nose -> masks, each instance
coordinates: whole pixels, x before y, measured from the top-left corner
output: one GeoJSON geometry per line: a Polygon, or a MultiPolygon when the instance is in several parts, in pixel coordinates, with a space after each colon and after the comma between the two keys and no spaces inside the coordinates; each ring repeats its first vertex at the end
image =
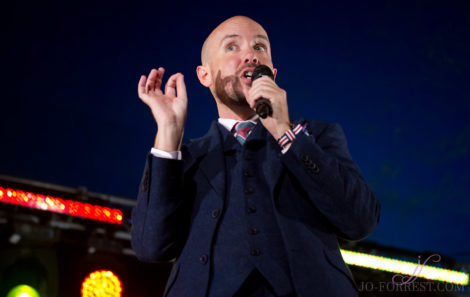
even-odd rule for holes
{"type": "Polygon", "coordinates": [[[244,59],[244,63],[247,64],[251,63],[256,64],[260,63],[259,62],[259,58],[258,60],[257,53],[252,49],[246,52],[244,59]]]}

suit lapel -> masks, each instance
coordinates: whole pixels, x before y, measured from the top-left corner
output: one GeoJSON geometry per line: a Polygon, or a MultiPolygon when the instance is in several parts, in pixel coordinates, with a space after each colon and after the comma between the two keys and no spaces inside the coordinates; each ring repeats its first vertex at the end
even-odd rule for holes
{"type": "MultiPolygon", "coordinates": [[[[262,164],[262,170],[265,175],[267,183],[271,193],[274,194],[274,189],[278,182],[282,172],[283,166],[280,159],[282,153],[279,145],[272,135],[269,133],[261,123],[259,123],[252,132],[253,134],[248,137],[247,141],[252,141],[255,143],[261,141],[265,141],[266,145],[264,146],[265,158],[262,164]]],[[[306,121],[302,118],[293,122],[294,126],[300,123],[304,123],[306,121]]],[[[248,144],[253,146],[253,143],[248,144]]],[[[272,197],[276,197],[273,194],[272,197]]]]}
{"type": "MultiPolygon", "coordinates": [[[[263,170],[265,173],[267,182],[271,193],[274,194],[274,189],[277,184],[281,174],[283,165],[281,164],[280,155],[281,153],[277,141],[269,134],[267,135],[272,139],[268,139],[266,146],[266,155],[267,161],[263,165],[263,170]]],[[[273,194],[272,197],[276,197],[273,194]]]]}
{"type": "Polygon", "coordinates": [[[207,134],[203,137],[190,143],[188,146],[188,150],[193,160],[188,166],[192,166],[195,162],[199,162],[199,168],[217,194],[225,198],[225,187],[226,183],[225,172],[225,165],[223,149],[220,132],[218,126],[217,121],[214,121],[211,126],[207,134]]]}

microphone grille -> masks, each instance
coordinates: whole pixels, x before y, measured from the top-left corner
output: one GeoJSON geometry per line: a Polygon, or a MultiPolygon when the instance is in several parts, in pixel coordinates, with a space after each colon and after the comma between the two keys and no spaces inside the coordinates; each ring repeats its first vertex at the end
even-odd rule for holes
{"type": "Polygon", "coordinates": [[[273,73],[269,67],[265,65],[258,65],[254,70],[252,74],[252,81],[254,81],[256,79],[266,75],[267,76],[274,80],[274,76],[273,73]]]}

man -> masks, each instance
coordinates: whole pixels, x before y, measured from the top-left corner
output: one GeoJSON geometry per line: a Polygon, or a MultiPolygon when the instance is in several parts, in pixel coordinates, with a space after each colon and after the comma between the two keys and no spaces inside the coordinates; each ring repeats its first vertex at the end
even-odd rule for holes
{"type": "Polygon", "coordinates": [[[201,53],[202,65],[196,68],[200,83],[209,88],[216,102],[220,118],[213,123],[207,135],[184,145],[181,144],[187,111],[187,98],[183,75],[178,73],[169,78],[164,91],[160,90],[164,68],[153,69],[147,78],[142,76],[138,85],[139,98],[150,107],[158,126],[155,144],[148,157],[136,206],[133,212],[132,245],[137,255],[143,261],[175,261],[164,296],[300,296],[357,296],[354,281],[340,254],[337,236],[351,240],[359,240],[371,233],[379,222],[380,205],[349,155],[343,133],[339,125],[315,121],[298,120],[290,122],[286,94],[268,75],[251,82],[251,73],[257,65],[268,65],[276,75],[277,70],[273,68],[270,45],[267,33],[258,23],[246,17],[237,16],[224,21],[206,38],[201,53]],[[254,111],[255,102],[261,98],[269,99],[273,112],[266,118],[259,118],[254,111]]]}

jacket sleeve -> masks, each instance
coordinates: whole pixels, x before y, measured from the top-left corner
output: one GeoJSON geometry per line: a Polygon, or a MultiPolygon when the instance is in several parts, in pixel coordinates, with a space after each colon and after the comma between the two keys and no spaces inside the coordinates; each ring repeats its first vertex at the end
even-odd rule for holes
{"type": "Polygon", "coordinates": [[[281,158],[283,163],[299,181],[312,203],[327,219],[335,227],[338,236],[351,240],[359,240],[364,238],[372,232],[378,224],[380,216],[380,203],[362,176],[359,169],[352,159],[348,150],[346,140],[342,128],[337,124],[328,124],[323,130],[308,136],[304,133],[299,133],[289,149],[281,158]]]}
{"type": "Polygon", "coordinates": [[[187,208],[185,205],[183,197],[183,161],[155,157],[149,154],[147,160],[137,199],[137,203],[132,212],[132,219],[131,240],[132,246],[138,258],[143,261],[153,262],[162,261],[168,261],[178,257],[185,242],[187,229],[189,225],[189,215],[186,214],[187,208]]]}

